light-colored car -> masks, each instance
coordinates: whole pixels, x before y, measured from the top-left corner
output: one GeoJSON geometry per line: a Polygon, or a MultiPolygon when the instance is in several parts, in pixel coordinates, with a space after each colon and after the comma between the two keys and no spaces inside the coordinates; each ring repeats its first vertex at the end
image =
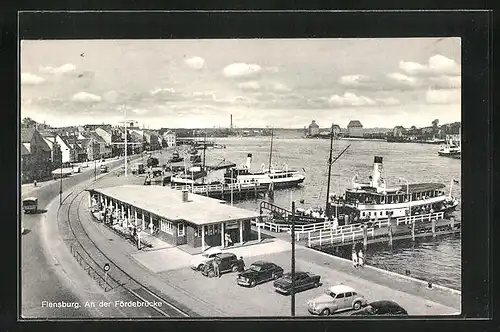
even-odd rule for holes
{"type": "Polygon", "coordinates": [[[341,311],[351,309],[359,310],[363,306],[367,305],[367,300],[350,287],[343,285],[337,285],[325,289],[325,293],[313,299],[308,301],[308,309],[311,314],[318,315],[324,315],[326,316],[341,311]]]}
{"type": "Polygon", "coordinates": [[[80,173],[81,171],[81,166],[75,165],[73,167],[73,173],[80,173]]]}
{"type": "Polygon", "coordinates": [[[191,268],[194,270],[202,270],[206,262],[210,260],[218,254],[222,253],[222,251],[220,248],[216,247],[217,248],[211,248],[207,250],[200,255],[195,256],[195,258],[191,263],[191,268]]]}

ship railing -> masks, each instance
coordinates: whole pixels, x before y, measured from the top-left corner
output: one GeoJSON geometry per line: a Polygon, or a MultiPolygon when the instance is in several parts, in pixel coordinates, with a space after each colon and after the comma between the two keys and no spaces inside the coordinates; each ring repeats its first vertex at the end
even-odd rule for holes
{"type": "MultiPolygon", "coordinates": [[[[338,232],[333,229],[327,230],[320,230],[318,235],[312,235],[312,233],[308,233],[307,244],[309,247],[317,245],[321,246],[323,245],[344,243],[348,244],[364,238],[364,233],[363,229],[355,230],[351,232],[338,232]]],[[[374,228],[367,228],[367,238],[374,238],[375,235],[374,228]]]]}
{"type": "Polygon", "coordinates": [[[444,219],[444,212],[435,212],[437,213],[432,213],[419,215],[400,217],[396,219],[396,221],[397,225],[424,222],[430,222],[433,220],[438,221],[436,220],[444,219]]]}

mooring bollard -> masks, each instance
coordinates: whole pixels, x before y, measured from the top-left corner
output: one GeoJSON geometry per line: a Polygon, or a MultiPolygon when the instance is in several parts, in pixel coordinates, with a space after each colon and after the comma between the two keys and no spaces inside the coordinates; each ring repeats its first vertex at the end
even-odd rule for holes
{"type": "Polygon", "coordinates": [[[412,221],[411,230],[412,240],[415,241],[415,221],[412,221]]]}
{"type": "Polygon", "coordinates": [[[363,244],[365,251],[367,247],[367,226],[366,223],[363,227],[363,244]]]}
{"type": "Polygon", "coordinates": [[[393,245],[392,226],[393,225],[389,224],[388,227],[389,244],[391,246],[393,245]]]}
{"type": "Polygon", "coordinates": [[[432,234],[434,238],[436,235],[436,231],[435,229],[436,223],[435,219],[432,219],[431,223],[432,229],[432,234]]]}

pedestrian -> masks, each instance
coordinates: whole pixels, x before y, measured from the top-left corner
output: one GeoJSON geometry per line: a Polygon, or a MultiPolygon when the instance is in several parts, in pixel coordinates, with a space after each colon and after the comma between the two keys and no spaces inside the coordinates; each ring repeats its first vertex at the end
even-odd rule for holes
{"type": "Polygon", "coordinates": [[[219,265],[217,259],[214,259],[213,262],[213,267],[215,275],[215,277],[216,277],[220,278],[220,274],[219,265]]]}
{"type": "Polygon", "coordinates": [[[33,183],[35,188],[36,186],[37,188],[37,182],[35,179],[33,183]]]}
{"type": "Polygon", "coordinates": [[[354,248],[353,247],[352,254],[352,259],[353,267],[356,268],[358,267],[358,257],[356,252],[354,248]]]}
{"type": "Polygon", "coordinates": [[[240,256],[241,265],[241,269],[242,271],[245,270],[245,264],[242,256],[240,256]]]}
{"type": "Polygon", "coordinates": [[[360,267],[364,267],[364,255],[362,250],[360,248],[358,255],[358,263],[360,267]]]}

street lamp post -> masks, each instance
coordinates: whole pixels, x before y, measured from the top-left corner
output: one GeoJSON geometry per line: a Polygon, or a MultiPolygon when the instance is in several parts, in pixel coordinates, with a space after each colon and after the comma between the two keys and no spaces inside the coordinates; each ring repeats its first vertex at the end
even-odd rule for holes
{"type": "Polygon", "coordinates": [[[294,317],[295,315],[295,202],[292,202],[292,206],[291,227],[291,234],[292,240],[291,238],[292,246],[291,267],[292,288],[291,289],[291,316],[294,317]]]}
{"type": "Polygon", "coordinates": [[[62,183],[63,171],[62,164],[61,162],[60,173],[60,188],[59,192],[60,200],[60,207],[62,204],[62,195],[63,191],[62,187],[62,183]]]}

